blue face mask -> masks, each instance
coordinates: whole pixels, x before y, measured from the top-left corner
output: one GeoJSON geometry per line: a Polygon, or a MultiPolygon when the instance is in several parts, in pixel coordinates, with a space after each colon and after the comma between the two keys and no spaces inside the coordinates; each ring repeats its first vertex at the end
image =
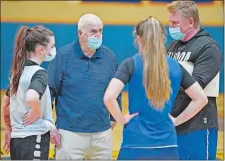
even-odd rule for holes
{"type": "Polygon", "coordinates": [[[94,50],[98,49],[101,45],[102,43],[102,38],[90,37],[88,37],[88,40],[87,45],[89,49],[94,50]]]}
{"type": "Polygon", "coordinates": [[[175,27],[177,28],[169,28],[169,32],[171,37],[175,40],[183,40],[186,34],[182,33],[180,29],[180,27],[175,27]]]}

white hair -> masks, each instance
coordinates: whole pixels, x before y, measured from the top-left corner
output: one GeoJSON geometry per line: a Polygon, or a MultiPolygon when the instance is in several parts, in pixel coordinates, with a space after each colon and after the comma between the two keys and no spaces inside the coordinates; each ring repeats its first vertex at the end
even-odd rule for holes
{"type": "Polygon", "coordinates": [[[86,26],[96,25],[100,25],[102,24],[103,26],[103,23],[99,17],[93,14],[86,14],[82,16],[81,16],[78,22],[78,30],[82,30],[86,28],[86,26]]]}

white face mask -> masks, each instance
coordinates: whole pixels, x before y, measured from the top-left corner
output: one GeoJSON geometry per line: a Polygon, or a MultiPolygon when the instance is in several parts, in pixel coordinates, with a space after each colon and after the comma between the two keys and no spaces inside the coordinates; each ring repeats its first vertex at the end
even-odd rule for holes
{"type": "Polygon", "coordinates": [[[56,48],[55,47],[50,51],[50,55],[46,55],[44,62],[45,61],[51,61],[55,58],[56,54],[56,48]]]}

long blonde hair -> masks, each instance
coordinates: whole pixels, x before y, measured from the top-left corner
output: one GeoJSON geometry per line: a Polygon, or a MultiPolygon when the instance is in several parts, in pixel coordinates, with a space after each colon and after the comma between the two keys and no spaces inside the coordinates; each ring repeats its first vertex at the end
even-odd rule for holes
{"type": "Polygon", "coordinates": [[[158,110],[162,110],[165,104],[168,100],[170,96],[170,82],[168,70],[168,66],[166,58],[165,37],[164,29],[162,25],[157,19],[153,17],[150,17],[141,22],[137,25],[135,30],[135,34],[141,38],[141,48],[143,63],[143,81],[146,93],[147,96],[154,108],[158,110]]]}

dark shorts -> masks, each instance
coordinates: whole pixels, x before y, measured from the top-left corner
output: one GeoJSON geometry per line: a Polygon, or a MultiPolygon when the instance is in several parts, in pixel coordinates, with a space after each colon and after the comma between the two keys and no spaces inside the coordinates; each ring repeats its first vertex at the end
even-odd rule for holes
{"type": "Polygon", "coordinates": [[[118,160],[179,160],[178,150],[177,147],[169,147],[167,148],[121,148],[119,153],[118,160]]]}
{"type": "Polygon", "coordinates": [[[29,136],[25,138],[11,138],[10,147],[10,154],[11,160],[31,160],[35,159],[40,160],[48,160],[49,153],[50,139],[50,132],[45,133],[47,134],[39,135],[29,136]]]}

